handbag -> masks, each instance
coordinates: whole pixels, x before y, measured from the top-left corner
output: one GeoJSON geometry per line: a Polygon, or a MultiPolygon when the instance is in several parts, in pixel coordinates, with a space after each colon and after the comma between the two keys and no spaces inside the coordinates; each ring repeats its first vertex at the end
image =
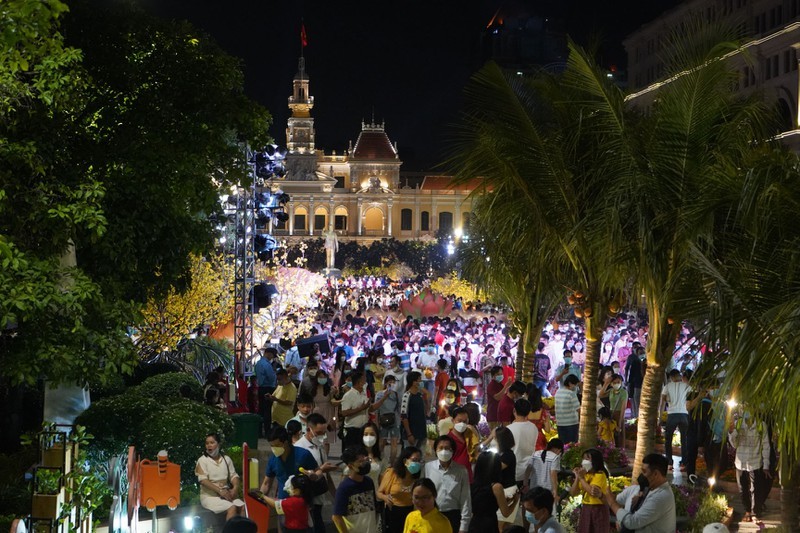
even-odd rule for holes
{"type": "Polygon", "coordinates": [[[388,413],[384,413],[379,416],[379,424],[381,428],[388,429],[395,427],[396,423],[396,412],[390,412],[388,413]]]}

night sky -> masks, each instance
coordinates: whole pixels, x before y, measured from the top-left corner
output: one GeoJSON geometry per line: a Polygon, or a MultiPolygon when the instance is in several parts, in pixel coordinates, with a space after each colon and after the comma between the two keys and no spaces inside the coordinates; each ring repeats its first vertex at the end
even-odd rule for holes
{"type": "Polygon", "coordinates": [[[384,121],[389,138],[397,143],[404,171],[429,170],[441,159],[442,148],[447,142],[448,128],[457,120],[462,91],[467,80],[483,63],[479,44],[483,30],[498,10],[509,15],[524,13],[546,16],[560,25],[580,44],[593,38],[601,42],[600,61],[605,65],[625,66],[625,55],[620,42],[628,33],[678,2],[674,0],[619,0],[613,1],[567,0],[516,1],[482,0],[317,1],[221,0],[137,0],[146,10],[164,18],[186,19],[213,37],[227,53],[243,59],[247,94],[270,110],[275,121],[271,130],[278,144],[285,144],[285,125],[289,112],[287,104],[300,50],[300,26],[303,19],[309,43],[305,49],[306,65],[315,102],[314,111],[318,148],[341,153],[359,134],[362,119],[384,121]]]}

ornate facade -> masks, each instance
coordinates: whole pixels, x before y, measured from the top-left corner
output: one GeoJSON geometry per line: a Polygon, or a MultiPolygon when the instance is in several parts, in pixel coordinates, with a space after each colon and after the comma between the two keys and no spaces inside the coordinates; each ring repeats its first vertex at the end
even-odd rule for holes
{"type": "Polygon", "coordinates": [[[357,139],[343,154],[326,153],[316,147],[314,119],[311,114],[314,104],[302,56],[293,83],[293,90],[288,102],[291,113],[286,129],[286,176],[275,183],[291,197],[285,209],[290,214],[287,222],[271,230],[276,237],[288,240],[319,237],[331,225],[342,240],[370,241],[390,237],[401,239],[432,239],[439,229],[450,231],[465,230],[471,209],[468,195],[472,186],[453,187],[450,178],[445,176],[401,173],[402,162],[396,145],[391,142],[384,123],[363,122],[357,139]]]}

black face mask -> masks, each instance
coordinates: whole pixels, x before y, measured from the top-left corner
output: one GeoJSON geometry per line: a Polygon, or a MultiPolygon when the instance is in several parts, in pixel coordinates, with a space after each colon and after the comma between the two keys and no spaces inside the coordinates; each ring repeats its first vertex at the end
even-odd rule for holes
{"type": "Polygon", "coordinates": [[[370,463],[363,463],[358,469],[358,474],[359,474],[363,476],[367,475],[370,473],[371,467],[370,463]]]}
{"type": "Polygon", "coordinates": [[[643,490],[649,487],[649,481],[647,477],[642,473],[641,472],[637,478],[637,482],[642,490],[643,490]]]}

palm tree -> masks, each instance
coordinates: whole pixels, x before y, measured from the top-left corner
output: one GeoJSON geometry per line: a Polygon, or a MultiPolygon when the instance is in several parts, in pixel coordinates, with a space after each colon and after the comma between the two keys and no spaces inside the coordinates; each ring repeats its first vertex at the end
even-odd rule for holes
{"type": "MultiPolygon", "coordinates": [[[[499,247],[526,260],[522,267],[529,271],[528,283],[537,287],[546,279],[563,289],[562,298],[572,289],[584,293],[587,343],[579,440],[591,446],[596,440],[596,390],[602,326],[605,322],[607,304],[624,284],[621,264],[616,261],[617,247],[614,238],[622,233],[611,228],[619,223],[618,212],[596,200],[609,194],[610,174],[618,171],[617,165],[604,150],[613,149],[613,145],[604,141],[604,117],[595,113],[592,100],[568,74],[556,77],[543,73],[530,79],[507,74],[491,62],[477,74],[467,89],[468,104],[464,123],[456,142],[456,153],[450,162],[458,179],[466,180],[481,176],[486,186],[477,193],[485,195],[483,219],[493,221],[484,239],[490,239],[499,247]]],[[[531,348],[544,318],[538,308],[538,318],[527,319],[526,344],[531,348]]],[[[527,282],[508,279],[506,283],[523,284],[515,291],[523,295],[527,282]]],[[[574,45],[571,56],[582,54],[574,45]]],[[[515,260],[508,267],[519,268],[515,260]]],[[[596,69],[597,78],[606,76],[596,69]]],[[[544,300],[526,306],[530,309],[544,300]]]]}
{"type": "Polygon", "coordinates": [[[725,377],[720,393],[733,396],[759,416],[773,421],[780,460],[779,466],[782,495],[782,523],[793,531],[800,530],[797,501],[800,482],[800,422],[797,415],[800,409],[800,397],[797,392],[800,381],[800,339],[800,277],[797,266],[800,255],[800,229],[795,221],[800,203],[800,163],[796,155],[774,146],[763,146],[746,168],[754,169],[730,187],[732,194],[730,213],[720,213],[718,220],[719,245],[712,251],[704,250],[710,259],[701,265],[714,290],[716,304],[713,310],[711,336],[728,350],[707,361],[706,371],[713,379],[721,370],[725,377]]]}
{"type": "Polygon", "coordinates": [[[470,240],[458,251],[463,263],[464,275],[490,294],[492,301],[504,302],[511,310],[510,322],[519,336],[516,359],[516,378],[528,382],[532,381],[533,359],[540,333],[546,322],[563,298],[563,290],[559,290],[559,274],[565,270],[550,261],[556,260],[541,252],[547,247],[540,235],[536,244],[529,240],[537,236],[524,228],[530,220],[526,217],[517,218],[513,221],[508,217],[493,217],[493,202],[507,203],[508,199],[501,199],[498,194],[488,194],[479,197],[474,205],[470,223],[470,240]],[[497,235],[508,236],[526,236],[524,243],[521,239],[496,238],[497,235]]]}

